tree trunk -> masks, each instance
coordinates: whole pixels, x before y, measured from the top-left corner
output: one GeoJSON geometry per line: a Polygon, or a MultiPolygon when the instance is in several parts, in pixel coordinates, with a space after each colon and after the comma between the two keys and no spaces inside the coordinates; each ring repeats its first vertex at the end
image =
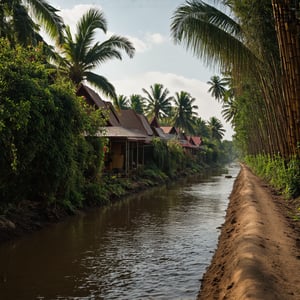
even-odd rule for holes
{"type": "Polygon", "coordinates": [[[283,98],[286,105],[288,118],[287,119],[288,132],[289,156],[297,155],[297,157],[300,157],[300,82],[300,30],[299,1],[285,0],[272,0],[274,18],[281,59],[283,91],[283,98]]]}

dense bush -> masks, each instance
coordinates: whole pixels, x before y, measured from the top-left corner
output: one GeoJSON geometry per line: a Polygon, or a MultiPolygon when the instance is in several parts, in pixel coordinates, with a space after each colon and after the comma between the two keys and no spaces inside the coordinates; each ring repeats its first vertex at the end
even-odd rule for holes
{"type": "Polygon", "coordinates": [[[182,147],[177,140],[173,140],[165,141],[159,138],[155,138],[152,140],[153,150],[153,158],[155,165],[169,176],[173,176],[177,169],[182,169],[184,161],[186,160],[186,158],[182,147]]]}
{"type": "Polygon", "coordinates": [[[94,181],[101,164],[101,141],[89,140],[83,136],[94,132],[101,122],[98,112],[87,112],[82,100],[75,96],[75,88],[50,72],[39,49],[10,48],[3,39],[0,43],[0,194],[1,204],[16,202],[23,200],[43,201],[47,203],[55,201],[69,206],[80,205],[83,199],[83,189],[87,181],[94,181]]]}
{"type": "Polygon", "coordinates": [[[300,196],[300,161],[295,158],[288,161],[288,162],[284,160],[281,156],[273,156],[260,154],[255,156],[246,156],[245,161],[257,175],[266,180],[274,187],[279,190],[288,198],[294,198],[300,196]]]}

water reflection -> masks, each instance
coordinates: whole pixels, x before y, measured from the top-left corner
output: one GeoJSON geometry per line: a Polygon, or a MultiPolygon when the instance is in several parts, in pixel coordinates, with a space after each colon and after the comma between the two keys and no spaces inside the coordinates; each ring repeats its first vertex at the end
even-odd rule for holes
{"type": "MultiPolygon", "coordinates": [[[[30,236],[0,247],[0,294],[2,299],[195,299],[200,285],[199,281],[209,262],[216,245],[218,233],[217,227],[222,224],[234,178],[226,180],[222,174],[204,179],[195,178],[191,181],[152,190],[104,208],[79,216],[36,233],[30,236]]],[[[229,169],[230,175],[236,176],[239,169],[235,166],[229,169]]]]}

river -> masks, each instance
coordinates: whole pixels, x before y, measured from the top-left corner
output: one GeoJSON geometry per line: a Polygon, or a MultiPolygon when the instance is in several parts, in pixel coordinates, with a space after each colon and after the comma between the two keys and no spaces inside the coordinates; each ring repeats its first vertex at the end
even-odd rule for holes
{"type": "Polygon", "coordinates": [[[147,299],[163,300],[168,299],[196,299],[200,286],[200,280],[208,265],[216,248],[219,232],[219,226],[223,223],[233,182],[239,171],[239,165],[228,166],[228,173],[233,178],[227,178],[222,174],[190,178],[165,187],[155,188],[110,205],[69,219],[14,241],[0,245],[0,299],[8,300],[47,299],[120,299],[124,300],[147,299]]]}

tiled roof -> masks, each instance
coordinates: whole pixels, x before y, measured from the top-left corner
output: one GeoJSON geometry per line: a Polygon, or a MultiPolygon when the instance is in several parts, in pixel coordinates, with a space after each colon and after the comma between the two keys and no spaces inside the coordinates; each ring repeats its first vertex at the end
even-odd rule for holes
{"type": "Polygon", "coordinates": [[[161,126],[160,128],[162,129],[164,133],[169,134],[174,127],[170,126],[161,126]]]}
{"type": "Polygon", "coordinates": [[[152,130],[147,118],[143,115],[141,114],[137,114],[141,121],[143,126],[145,129],[148,135],[151,136],[153,135],[153,130],[152,130]]]}
{"type": "Polygon", "coordinates": [[[153,127],[153,131],[155,134],[157,136],[163,139],[169,139],[169,135],[164,133],[162,129],[160,128],[153,127]]]}
{"type": "Polygon", "coordinates": [[[189,141],[196,145],[196,146],[200,146],[202,142],[202,141],[201,137],[197,136],[191,136],[190,138],[189,136],[189,141]]]}
{"type": "Polygon", "coordinates": [[[155,117],[153,117],[152,122],[151,120],[150,125],[151,127],[160,128],[160,125],[158,119],[155,117]]]}
{"type": "Polygon", "coordinates": [[[78,89],[77,91],[77,95],[86,97],[87,102],[91,105],[94,105],[99,108],[107,109],[109,112],[108,121],[109,125],[114,126],[118,126],[119,124],[119,120],[116,112],[111,102],[102,100],[100,96],[92,89],[89,87],[85,85],[81,84],[78,89]]]}
{"type": "Polygon", "coordinates": [[[153,135],[153,131],[147,119],[144,115],[139,115],[133,109],[123,110],[117,112],[114,108],[111,102],[107,101],[103,101],[99,95],[92,89],[85,85],[81,84],[77,92],[77,96],[84,96],[88,104],[94,105],[98,108],[107,109],[109,113],[109,118],[106,127],[101,129],[105,129],[106,134],[103,133],[102,130],[99,131],[98,136],[116,137],[122,138],[126,138],[129,140],[140,140],[148,143],[153,135]]]}
{"type": "Polygon", "coordinates": [[[142,133],[146,135],[153,135],[153,132],[148,123],[148,125],[147,126],[148,121],[142,116],[138,115],[134,110],[130,109],[126,110],[120,110],[119,115],[120,125],[128,129],[133,129],[138,130],[142,133]]]}
{"type": "Polygon", "coordinates": [[[119,126],[107,126],[109,127],[102,128],[101,131],[99,131],[97,135],[100,136],[113,137],[126,138],[134,140],[145,140],[149,137],[139,132],[139,131],[127,129],[123,127],[119,126]]]}
{"type": "Polygon", "coordinates": [[[106,137],[110,138],[123,139],[130,141],[137,141],[145,143],[150,143],[152,139],[152,137],[147,135],[142,134],[140,131],[132,129],[127,129],[123,127],[119,126],[108,126],[101,129],[96,135],[99,136],[106,137]]]}

